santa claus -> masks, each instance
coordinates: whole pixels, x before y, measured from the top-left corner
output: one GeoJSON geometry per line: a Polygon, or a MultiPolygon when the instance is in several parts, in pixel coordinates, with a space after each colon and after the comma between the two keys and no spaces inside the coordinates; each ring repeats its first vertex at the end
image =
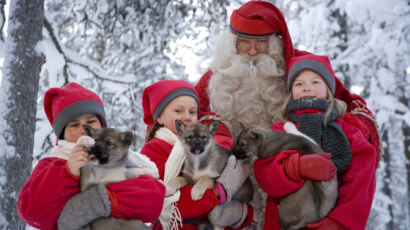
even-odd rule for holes
{"type": "MultiPolygon", "coordinates": [[[[209,71],[204,74],[195,86],[200,96],[200,115],[203,120],[222,120],[224,125],[218,131],[219,137],[217,141],[225,145],[231,143],[239,133],[241,129],[239,122],[257,125],[268,128],[276,121],[276,117],[286,95],[286,69],[291,58],[295,56],[304,55],[309,53],[294,49],[284,16],[277,7],[267,1],[249,1],[233,12],[230,18],[229,30],[219,35],[216,41],[214,55],[209,71]]],[[[347,103],[348,111],[344,120],[359,128],[376,150],[380,148],[377,126],[374,115],[367,109],[365,101],[359,96],[350,93],[337,78],[335,97],[347,103]]],[[[261,228],[263,224],[264,202],[264,195],[260,191],[255,194],[253,205],[255,209],[254,218],[254,224],[261,228]]]]}

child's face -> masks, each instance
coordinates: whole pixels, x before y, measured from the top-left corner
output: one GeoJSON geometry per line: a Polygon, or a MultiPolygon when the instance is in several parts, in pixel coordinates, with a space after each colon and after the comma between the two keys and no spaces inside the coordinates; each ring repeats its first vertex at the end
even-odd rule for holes
{"type": "Polygon", "coordinates": [[[327,85],[323,78],[320,75],[313,71],[309,70],[303,70],[296,78],[293,83],[292,85],[293,97],[294,99],[307,98],[326,98],[327,92],[327,85]]]}
{"type": "Polygon", "coordinates": [[[175,120],[181,120],[185,124],[192,124],[197,122],[198,118],[197,109],[198,111],[198,105],[196,101],[193,97],[184,95],[176,98],[171,101],[166,107],[161,114],[157,119],[158,123],[163,125],[174,133],[177,133],[175,126],[175,120]]]}
{"type": "Polygon", "coordinates": [[[97,115],[95,114],[88,113],[78,117],[67,124],[64,131],[64,140],[75,143],[80,136],[86,135],[85,131],[83,129],[82,125],[86,125],[90,126],[95,129],[99,129],[103,127],[97,115]]]}

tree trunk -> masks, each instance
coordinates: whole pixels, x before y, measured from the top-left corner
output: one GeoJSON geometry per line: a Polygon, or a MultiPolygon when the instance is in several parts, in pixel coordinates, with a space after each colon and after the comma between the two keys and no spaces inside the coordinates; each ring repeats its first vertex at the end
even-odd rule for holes
{"type": "Polygon", "coordinates": [[[405,155],[404,146],[404,142],[405,138],[402,131],[404,126],[403,121],[399,120],[393,115],[391,120],[390,118],[390,126],[388,129],[388,144],[389,142],[388,156],[387,160],[388,160],[389,181],[387,185],[390,192],[390,196],[392,201],[392,204],[390,209],[392,217],[391,223],[389,223],[391,229],[403,230],[408,229],[408,224],[407,220],[409,215],[408,199],[408,195],[407,172],[406,164],[402,164],[407,160],[405,155]]]}
{"type": "Polygon", "coordinates": [[[38,52],[37,45],[42,38],[42,33],[44,14],[44,0],[11,0],[8,29],[8,34],[5,40],[5,46],[7,49],[5,55],[5,61],[3,69],[3,79],[1,84],[2,92],[1,106],[2,110],[1,132],[0,143],[5,144],[0,150],[0,202],[1,206],[0,213],[0,229],[25,229],[25,223],[17,216],[17,198],[20,190],[31,172],[32,156],[35,129],[37,98],[40,68],[44,60],[43,56],[38,52]]]}

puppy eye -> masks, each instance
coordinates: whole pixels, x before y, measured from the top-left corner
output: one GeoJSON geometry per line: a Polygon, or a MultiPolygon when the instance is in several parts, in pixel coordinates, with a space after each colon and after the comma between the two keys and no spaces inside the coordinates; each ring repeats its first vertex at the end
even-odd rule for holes
{"type": "Polygon", "coordinates": [[[241,142],[240,145],[241,148],[245,149],[247,146],[247,144],[243,142],[241,142]]]}
{"type": "Polygon", "coordinates": [[[186,138],[187,141],[191,141],[193,137],[192,135],[188,135],[186,138]]]}
{"type": "Polygon", "coordinates": [[[107,141],[106,144],[109,148],[110,147],[114,146],[114,145],[111,141],[107,141]]]}
{"type": "Polygon", "coordinates": [[[202,135],[201,137],[203,141],[205,141],[209,138],[205,135],[202,135]]]}

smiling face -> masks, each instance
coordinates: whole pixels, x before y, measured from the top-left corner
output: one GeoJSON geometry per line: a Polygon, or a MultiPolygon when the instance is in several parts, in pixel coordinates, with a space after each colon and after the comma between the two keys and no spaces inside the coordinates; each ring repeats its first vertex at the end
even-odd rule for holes
{"type": "Polygon", "coordinates": [[[239,36],[237,40],[236,46],[238,55],[239,54],[247,54],[251,56],[255,56],[258,54],[262,54],[260,53],[267,54],[268,52],[269,45],[269,41],[268,37],[258,38],[247,37],[239,36]]]}
{"type": "Polygon", "coordinates": [[[157,119],[157,122],[162,125],[169,129],[176,134],[177,132],[175,125],[175,120],[181,120],[185,124],[190,124],[197,123],[198,118],[197,110],[198,112],[198,105],[196,100],[192,97],[183,95],[176,98],[169,103],[161,114],[157,119]]]}
{"type": "Polygon", "coordinates": [[[307,69],[300,72],[292,84],[292,89],[293,97],[296,101],[296,99],[305,98],[326,98],[327,94],[327,91],[328,87],[325,81],[320,75],[313,71],[307,69]]]}

